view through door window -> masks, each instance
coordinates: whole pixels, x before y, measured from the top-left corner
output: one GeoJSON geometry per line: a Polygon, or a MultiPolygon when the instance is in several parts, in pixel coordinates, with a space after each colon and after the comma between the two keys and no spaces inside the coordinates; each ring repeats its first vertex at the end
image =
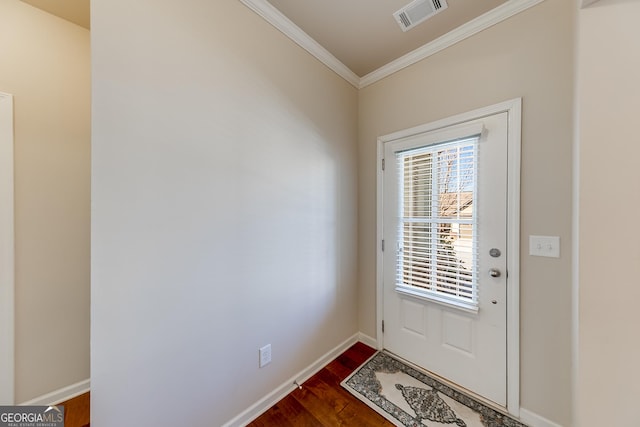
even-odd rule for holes
{"type": "Polygon", "coordinates": [[[475,272],[477,250],[475,235],[476,221],[474,207],[476,191],[477,148],[478,136],[448,143],[428,146],[397,153],[400,193],[399,253],[397,271],[397,283],[401,286],[416,287],[438,296],[473,304],[477,303],[477,294],[475,272]]]}

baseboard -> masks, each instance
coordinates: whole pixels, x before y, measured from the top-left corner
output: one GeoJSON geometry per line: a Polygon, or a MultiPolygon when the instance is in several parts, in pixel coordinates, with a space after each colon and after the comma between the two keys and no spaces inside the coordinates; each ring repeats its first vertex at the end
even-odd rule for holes
{"type": "Polygon", "coordinates": [[[358,341],[359,341],[375,349],[378,349],[378,344],[376,339],[369,336],[361,332],[359,333],[358,334],[358,341]]]}
{"type": "Polygon", "coordinates": [[[562,427],[561,425],[553,422],[535,413],[520,407],[520,420],[524,423],[531,427],[562,427]]]}
{"type": "Polygon", "coordinates": [[[308,367],[292,377],[266,396],[257,402],[237,416],[222,426],[225,427],[241,427],[245,426],[273,406],[291,392],[295,389],[294,380],[300,384],[307,380],[318,372],[334,359],[345,351],[359,340],[359,334],[355,334],[343,342],[317,360],[308,367]]]}
{"type": "Polygon", "coordinates": [[[30,406],[32,405],[37,406],[41,405],[45,406],[58,404],[84,393],[90,391],[90,378],[49,393],[28,401],[19,404],[22,406],[30,406]]]}

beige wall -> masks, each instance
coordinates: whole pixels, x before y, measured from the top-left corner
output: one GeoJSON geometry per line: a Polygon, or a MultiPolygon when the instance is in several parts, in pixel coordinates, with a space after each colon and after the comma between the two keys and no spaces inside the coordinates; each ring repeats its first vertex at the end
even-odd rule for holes
{"type": "Polygon", "coordinates": [[[571,425],[571,241],[573,72],[575,6],[568,0],[548,0],[516,16],[362,90],[360,95],[359,142],[359,239],[360,329],[367,334],[375,337],[375,251],[376,137],[392,132],[517,97],[523,97],[521,211],[521,401],[522,407],[561,425],[571,425]],[[528,235],[559,235],[561,239],[561,259],[532,257],[528,255],[528,235]]]}
{"type": "Polygon", "coordinates": [[[640,341],[637,330],[640,319],[638,308],[640,267],[640,233],[635,225],[640,207],[640,169],[638,165],[640,141],[637,123],[640,112],[640,28],[638,22],[640,2],[624,0],[602,0],[580,11],[579,63],[578,76],[580,153],[579,315],[579,363],[577,383],[577,426],[640,426],[637,400],[640,395],[640,341]]]}
{"type": "Polygon", "coordinates": [[[358,331],[356,262],[357,176],[357,90],[236,0],[195,0],[165,1],[93,0],[92,5],[93,110],[92,235],[92,419],[96,426],[153,425],[221,426],[358,331]],[[273,362],[263,369],[258,369],[258,348],[271,342],[273,362]]]}
{"type": "Polygon", "coordinates": [[[87,30],[38,10],[17,0],[1,0],[0,5],[0,91],[14,94],[15,138],[15,224],[16,299],[15,398],[17,402],[23,402],[89,378],[89,335],[90,193],[90,73],[89,34],[87,30]]]}

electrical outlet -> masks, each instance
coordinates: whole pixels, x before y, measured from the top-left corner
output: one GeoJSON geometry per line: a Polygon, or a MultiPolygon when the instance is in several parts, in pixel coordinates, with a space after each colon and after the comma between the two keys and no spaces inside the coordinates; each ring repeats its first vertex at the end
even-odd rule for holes
{"type": "Polygon", "coordinates": [[[271,363],[272,357],[271,344],[268,344],[263,347],[259,349],[259,367],[261,368],[271,363]]]}
{"type": "Polygon", "coordinates": [[[560,257],[560,238],[557,236],[535,236],[531,235],[529,241],[529,251],[530,255],[535,256],[549,257],[558,258],[560,257]]]}

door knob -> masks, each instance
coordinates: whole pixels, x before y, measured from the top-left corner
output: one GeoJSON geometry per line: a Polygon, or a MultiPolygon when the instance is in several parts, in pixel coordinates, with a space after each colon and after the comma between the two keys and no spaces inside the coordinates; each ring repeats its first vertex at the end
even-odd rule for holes
{"type": "Polygon", "coordinates": [[[489,270],[489,273],[491,277],[497,278],[501,276],[501,274],[500,270],[493,268],[489,270]]]}

